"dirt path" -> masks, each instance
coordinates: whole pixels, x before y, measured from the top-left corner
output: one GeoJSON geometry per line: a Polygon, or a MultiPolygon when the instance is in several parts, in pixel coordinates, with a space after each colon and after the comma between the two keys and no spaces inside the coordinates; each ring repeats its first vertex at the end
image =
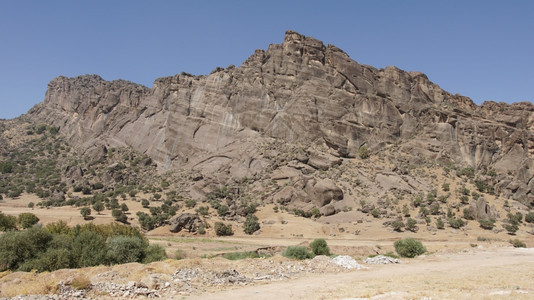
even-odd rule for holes
{"type": "Polygon", "coordinates": [[[448,254],[438,254],[412,260],[404,260],[402,264],[373,266],[368,269],[355,271],[350,273],[309,275],[303,278],[254,286],[250,286],[209,294],[204,294],[186,298],[191,299],[331,299],[353,298],[394,299],[409,299],[430,297],[434,299],[478,299],[497,298],[532,299],[534,295],[534,249],[498,248],[500,249],[478,249],[464,253],[448,254]]]}

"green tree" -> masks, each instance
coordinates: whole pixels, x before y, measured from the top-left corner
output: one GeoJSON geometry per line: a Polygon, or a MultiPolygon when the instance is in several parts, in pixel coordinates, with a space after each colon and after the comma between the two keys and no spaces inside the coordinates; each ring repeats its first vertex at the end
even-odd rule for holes
{"type": "Polygon", "coordinates": [[[121,205],[121,209],[124,213],[125,212],[129,211],[129,209],[126,203],[122,203],[121,205]]]}
{"type": "Polygon", "coordinates": [[[408,218],[406,221],[406,229],[407,229],[413,232],[417,232],[418,229],[417,222],[416,220],[412,218],[408,218]]]}
{"type": "Polygon", "coordinates": [[[96,214],[100,214],[100,212],[104,210],[105,207],[103,203],[104,202],[98,201],[97,202],[93,204],[93,209],[98,213],[96,214]]]}
{"type": "Polygon", "coordinates": [[[246,220],[244,224],[244,232],[249,235],[255,232],[260,229],[260,224],[258,223],[258,219],[255,215],[251,214],[249,214],[248,216],[247,214],[246,220]]]}
{"type": "Polygon", "coordinates": [[[132,262],[141,262],[145,258],[147,245],[143,240],[137,237],[117,236],[110,238],[107,242],[107,251],[106,256],[109,264],[122,264],[132,262]]]}
{"type": "Polygon", "coordinates": [[[215,232],[217,236],[228,236],[233,235],[232,225],[227,225],[221,222],[216,222],[214,225],[215,232]]]}
{"type": "Polygon", "coordinates": [[[403,257],[413,258],[426,252],[426,249],[421,242],[416,240],[412,238],[407,238],[403,240],[397,240],[394,244],[395,249],[398,254],[403,257]]]}
{"type": "Polygon", "coordinates": [[[25,229],[31,227],[39,222],[39,218],[35,215],[32,213],[21,213],[20,215],[19,213],[18,219],[17,221],[20,226],[25,229]]]}
{"type": "Polygon", "coordinates": [[[141,202],[142,207],[144,208],[148,208],[150,204],[150,202],[146,199],[142,199],[141,202]]]}
{"type": "Polygon", "coordinates": [[[7,215],[4,214],[0,212],[0,231],[5,231],[12,230],[16,229],[17,218],[13,216],[7,215]]]}
{"type": "Polygon", "coordinates": [[[91,213],[91,209],[88,207],[84,207],[80,209],[80,213],[85,220],[87,220],[89,216],[91,213]]]}
{"type": "Polygon", "coordinates": [[[314,255],[324,255],[329,256],[330,254],[330,250],[325,239],[319,238],[320,239],[315,239],[310,245],[311,248],[314,255]]]}
{"type": "Polygon", "coordinates": [[[33,203],[35,202],[29,202],[28,204],[28,208],[32,209],[33,210],[35,204],[33,203]]]}

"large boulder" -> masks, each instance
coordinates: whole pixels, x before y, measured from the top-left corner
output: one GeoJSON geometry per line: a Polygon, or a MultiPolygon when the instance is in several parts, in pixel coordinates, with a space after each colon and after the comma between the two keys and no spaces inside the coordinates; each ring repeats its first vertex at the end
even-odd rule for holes
{"type": "Polygon", "coordinates": [[[482,197],[480,197],[475,201],[471,201],[469,209],[472,214],[475,218],[477,220],[489,219],[493,219],[496,220],[499,216],[499,215],[495,207],[496,206],[490,206],[486,200],[482,197]]]}
{"type": "Polygon", "coordinates": [[[196,232],[202,224],[200,217],[197,214],[185,213],[172,217],[169,221],[170,225],[170,231],[174,233],[179,232],[183,229],[187,230],[189,232],[196,232]]]}
{"type": "Polygon", "coordinates": [[[315,196],[312,202],[318,207],[322,207],[330,203],[334,200],[338,201],[343,199],[343,191],[330,179],[321,179],[315,184],[314,188],[314,192],[315,196]]]}

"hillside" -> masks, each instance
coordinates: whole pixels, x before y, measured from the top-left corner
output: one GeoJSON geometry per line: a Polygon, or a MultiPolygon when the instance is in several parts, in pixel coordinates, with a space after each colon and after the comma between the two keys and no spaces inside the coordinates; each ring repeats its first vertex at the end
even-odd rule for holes
{"type": "Polygon", "coordinates": [[[165,246],[171,257],[206,258],[236,251],[254,251],[265,248],[275,254],[289,244],[306,243],[317,237],[327,238],[335,253],[360,257],[392,251],[392,242],[400,238],[415,237],[428,243],[431,252],[456,251],[486,243],[502,246],[516,238],[532,247],[534,230],[534,160],[534,105],[525,102],[512,104],[488,102],[478,106],[466,97],[449,93],[430,81],[424,73],[403,71],[395,67],[379,69],[357,63],[339,48],[288,30],[282,44],[271,44],[267,50],[257,50],[240,67],[217,68],[208,75],[195,76],[185,73],[155,80],[152,89],[123,80],[108,82],[94,74],[72,78],[58,77],[49,83],[45,99],[26,114],[13,120],[0,120],[0,212],[15,216],[24,212],[34,213],[44,225],[61,220],[71,226],[88,223],[103,224],[117,221],[141,228],[153,244],[165,246]],[[219,238],[218,222],[232,226],[233,237],[219,238]],[[92,208],[89,216],[81,217],[80,208],[92,208]]]}

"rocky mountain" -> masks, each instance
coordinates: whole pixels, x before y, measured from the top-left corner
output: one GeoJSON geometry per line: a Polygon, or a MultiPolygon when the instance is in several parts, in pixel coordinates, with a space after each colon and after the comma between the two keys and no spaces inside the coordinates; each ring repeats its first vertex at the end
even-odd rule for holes
{"type": "Polygon", "coordinates": [[[302,207],[319,207],[323,213],[340,211],[342,204],[330,205],[347,198],[350,185],[345,186],[334,176],[321,176],[323,172],[340,165],[357,172],[357,165],[346,165],[348,161],[358,161],[369,154],[394,165],[388,170],[370,170],[355,177],[374,186],[378,196],[386,190],[404,190],[408,193],[434,188],[409,173],[410,166],[418,166],[428,162],[458,169],[472,169],[477,180],[494,188],[495,193],[526,203],[534,203],[534,161],[534,106],[530,103],[509,104],[490,102],[477,106],[469,98],[449,93],[430,81],[424,73],[403,71],[395,67],[380,69],[358,63],[337,47],[288,30],[282,44],[271,44],[267,50],[258,50],[238,67],[217,68],[208,75],[194,76],[187,73],[156,79],[152,88],[121,80],[109,82],[96,75],[87,75],[73,78],[57,77],[49,83],[44,101],[32,108],[24,117],[36,123],[44,123],[55,126],[68,142],[87,154],[98,157],[110,147],[127,146],[151,157],[161,172],[182,169],[189,170],[195,180],[189,190],[192,197],[200,197],[222,183],[241,178],[284,180],[284,185],[265,194],[264,198],[281,202],[288,201],[302,207]]]}

